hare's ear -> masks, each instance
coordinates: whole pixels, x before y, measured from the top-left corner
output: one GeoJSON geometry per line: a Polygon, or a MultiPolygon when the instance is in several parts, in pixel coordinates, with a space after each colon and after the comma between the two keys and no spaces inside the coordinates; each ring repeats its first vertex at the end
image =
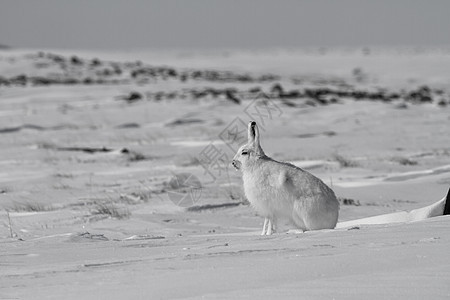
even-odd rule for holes
{"type": "Polygon", "coordinates": [[[255,121],[250,121],[248,127],[248,144],[250,144],[254,147],[255,151],[258,155],[263,155],[264,153],[260,145],[259,129],[255,121]]]}
{"type": "Polygon", "coordinates": [[[259,134],[257,126],[255,121],[250,121],[248,125],[248,144],[256,142],[257,134],[259,139],[259,134]]]}

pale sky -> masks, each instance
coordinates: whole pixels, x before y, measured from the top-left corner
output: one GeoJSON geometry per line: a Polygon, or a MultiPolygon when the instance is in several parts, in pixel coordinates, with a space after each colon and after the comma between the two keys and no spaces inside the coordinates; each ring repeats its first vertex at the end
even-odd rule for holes
{"type": "Polygon", "coordinates": [[[0,43],[16,47],[39,48],[90,49],[181,48],[272,48],[283,47],[330,46],[450,46],[450,0],[255,0],[159,0],[0,0],[0,43]]]}

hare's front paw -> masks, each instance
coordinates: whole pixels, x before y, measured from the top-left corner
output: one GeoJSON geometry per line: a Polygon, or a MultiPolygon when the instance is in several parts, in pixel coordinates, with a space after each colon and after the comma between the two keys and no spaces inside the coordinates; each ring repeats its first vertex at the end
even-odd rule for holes
{"type": "Polygon", "coordinates": [[[261,235],[272,235],[273,231],[274,231],[273,224],[272,220],[268,218],[265,218],[263,226],[263,229],[261,235]]]}

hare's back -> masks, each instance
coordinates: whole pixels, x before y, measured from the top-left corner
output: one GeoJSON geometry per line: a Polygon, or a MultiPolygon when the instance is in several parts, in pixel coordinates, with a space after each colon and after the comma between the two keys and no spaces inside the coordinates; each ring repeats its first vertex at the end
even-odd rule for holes
{"type": "Polygon", "coordinates": [[[330,187],[325,184],[322,180],[310,173],[300,168],[290,164],[289,172],[288,173],[292,184],[299,196],[304,195],[319,197],[323,197],[332,201],[337,201],[336,197],[334,193],[330,187]]]}

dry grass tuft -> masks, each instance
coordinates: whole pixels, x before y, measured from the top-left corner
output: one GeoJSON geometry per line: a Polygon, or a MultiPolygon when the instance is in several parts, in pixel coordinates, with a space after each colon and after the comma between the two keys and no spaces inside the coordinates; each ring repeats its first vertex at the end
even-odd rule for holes
{"type": "Polygon", "coordinates": [[[391,160],[404,166],[410,166],[417,165],[418,163],[417,161],[409,159],[410,158],[402,157],[395,157],[391,160]]]}
{"type": "Polygon", "coordinates": [[[352,167],[356,167],[359,165],[356,162],[344,157],[343,156],[339,154],[335,154],[333,158],[338,162],[340,166],[344,168],[352,167]]]}
{"type": "Polygon", "coordinates": [[[50,206],[47,206],[40,203],[26,201],[28,202],[15,202],[10,206],[8,210],[10,211],[19,212],[39,212],[50,211],[54,209],[50,206]]]}
{"type": "Polygon", "coordinates": [[[111,218],[122,219],[129,218],[131,214],[129,210],[126,208],[120,208],[116,206],[112,203],[100,202],[96,202],[94,206],[94,208],[91,213],[94,215],[103,215],[111,218]]]}

